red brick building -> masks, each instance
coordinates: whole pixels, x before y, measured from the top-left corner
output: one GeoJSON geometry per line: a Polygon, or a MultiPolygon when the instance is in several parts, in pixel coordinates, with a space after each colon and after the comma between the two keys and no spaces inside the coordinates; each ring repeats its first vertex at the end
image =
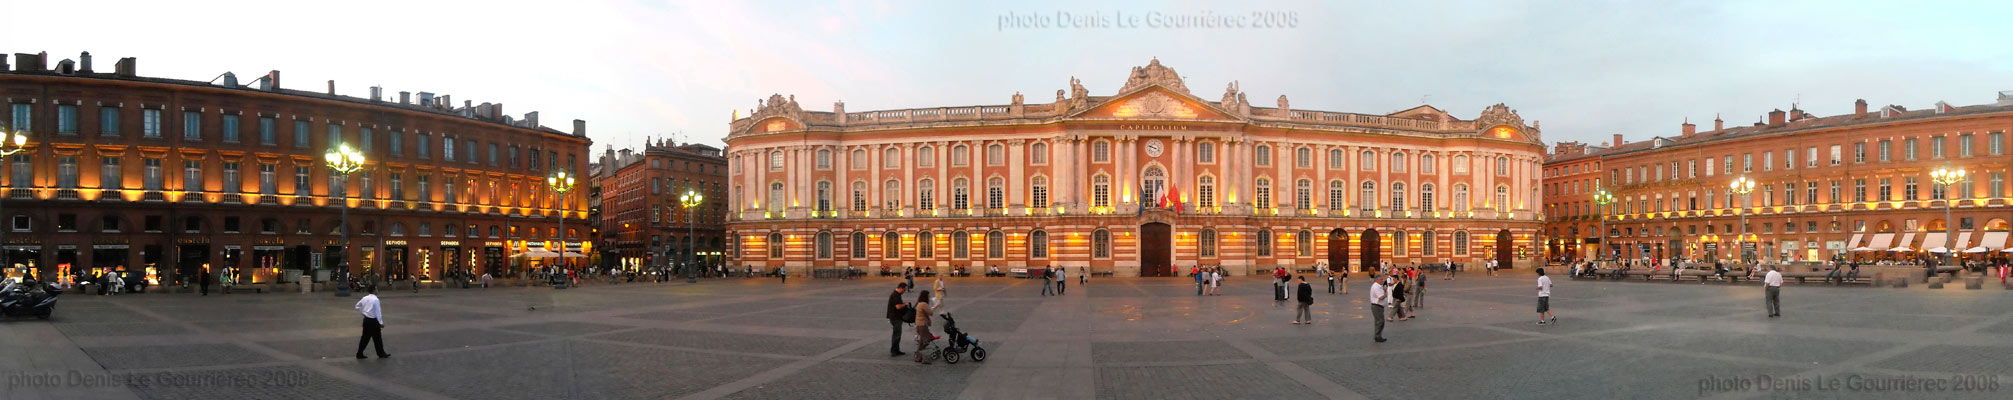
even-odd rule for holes
{"type": "MultiPolygon", "coordinates": [[[[165,284],[202,266],[239,268],[244,282],[270,282],[301,271],[328,272],[348,259],[354,273],[381,273],[392,278],[437,278],[450,269],[510,275],[509,256],[532,246],[557,244],[560,218],[583,219],[582,191],[563,197],[548,188],[544,178],[554,170],[580,170],[590,143],[581,120],[568,133],[540,126],[536,111],[519,118],[502,114],[501,104],[452,104],[449,97],[401,92],[396,99],[381,98],[379,87],[367,99],[335,95],[333,80],[325,92],[282,89],[279,71],[242,86],[232,74],[205,82],[139,76],[134,58],[121,59],[113,72],[96,71],[87,52],[80,62],[65,60],[51,70],[43,55],[17,54],[10,64],[0,58],[0,115],[8,128],[30,135],[24,150],[4,162],[7,193],[4,214],[9,225],[5,243],[8,263],[32,266],[44,277],[122,266],[134,271],[149,268],[165,284]],[[345,179],[334,175],[322,160],[338,142],[363,151],[368,163],[345,179]],[[339,214],[348,203],[350,247],[343,249],[339,214]]],[[[575,220],[565,226],[572,238],[580,238],[586,227],[575,220]]]]}
{"type": "Polygon", "coordinates": [[[1546,221],[1544,232],[1546,254],[1552,259],[1589,259],[1598,248],[1600,226],[1593,194],[1601,188],[1601,160],[1596,153],[1608,147],[1591,146],[1578,142],[1561,142],[1555,144],[1543,167],[1543,199],[1546,221]]]}
{"type": "MultiPolygon", "coordinates": [[[[1872,109],[1861,99],[1849,114],[1819,117],[1794,108],[1769,112],[1752,125],[1728,126],[1716,119],[1712,130],[1700,132],[1691,124],[1683,124],[1675,135],[1627,143],[1595,153],[1605,171],[1601,177],[1618,199],[1608,216],[1608,249],[1627,257],[1729,258],[1742,254],[1734,249],[1749,243],[1760,260],[1825,260],[1834,257],[1888,258],[1922,256],[1922,250],[1949,246],[1961,250],[1996,251],[1972,256],[2002,256],[2008,239],[2009,202],[2013,202],[2013,190],[2006,183],[2013,159],[2007,152],[2007,132],[2013,129],[2013,93],[2001,92],[1998,103],[1959,107],[1940,103],[1919,111],[1893,105],[1872,109]],[[1940,168],[1967,170],[1968,178],[1947,188],[1932,180],[1931,172],[1940,168]],[[1730,194],[1729,184],[1740,176],[1757,182],[1747,195],[1730,194]]],[[[1575,162],[1567,158],[1547,166],[1575,162]]]]}
{"type": "Polygon", "coordinates": [[[765,268],[791,266],[793,272],[842,266],[864,268],[1073,267],[1125,276],[1170,274],[1175,267],[1218,264],[1238,273],[1275,267],[1308,268],[1323,262],[1333,268],[1448,261],[1474,263],[1493,258],[1508,266],[1537,260],[1539,166],[1544,151],[1537,128],[1501,104],[1485,108],[1473,119],[1461,119],[1429,105],[1378,115],[1296,109],[1281,95],[1273,108],[1253,104],[1232,82],[1217,100],[1193,95],[1178,74],[1156,61],[1133,69],[1117,94],[1093,96],[1075,79],[1049,103],[1028,103],[1019,93],[1003,105],[850,112],[839,102],[828,112],[803,110],[793,98],[772,95],[747,117],[732,121],[727,139],[730,170],[730,263],[765,268]]]}
{"type": "Polygon", "coordinates": [[[606,245],[602,253],[622,267],[657,266],[689,260],[719,264],[724,247],[724,221],[727,208],[726,161],[717,147],[689,143],[681,145],[660,141],[646,144],[641,152],[607,149],[600,161],[602,175],[597,177],[603,190],[601,231],[606,245]],[[703,195],[703,203],[692,214],[681,204],[680,197],[689,190],[703,195]]]}

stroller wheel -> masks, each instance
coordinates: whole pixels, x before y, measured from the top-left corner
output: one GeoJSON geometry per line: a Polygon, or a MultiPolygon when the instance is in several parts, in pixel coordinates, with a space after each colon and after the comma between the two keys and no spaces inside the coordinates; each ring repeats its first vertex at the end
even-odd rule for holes
{"type": "Polygon", "coordinates": [[[942,357],[947,363],[951,364],[955,364],[959,362],[959,357],[958,353],[947,349],[940,351],[942,357]]]}
{"type": "Polygon", "coordinates": [[[970,351],[972,360],[980,362],[984,362],[987,356],[987,351],[981,347],[974,346],[970,351]]]}

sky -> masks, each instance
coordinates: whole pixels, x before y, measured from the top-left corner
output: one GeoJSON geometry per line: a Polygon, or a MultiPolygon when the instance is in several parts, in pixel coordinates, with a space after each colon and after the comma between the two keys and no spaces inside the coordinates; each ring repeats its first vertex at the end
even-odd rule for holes
{"type": "Polygon", "coordinates": [[[731,118],[772,94],[793,95],[806,110],[827,111],[840,100],[849,111],[1004,104],[1018,91],[1031,103],[1048,102],[1076,76],[1093,95],[1115,94],[1131,68],[1156,58],[1182,75],[1194,95],[1214,102],[1232,80],[1260,107],[1286,94],[1294,108],[1380,114],[1428,103],[1470,120],[1486,106],[1505,102],[1528,121],[1540,121],[1546,142],[1576,140],[1598,145],[1619,132],[1633,141],[1677,134],[1686,118],[1706,128],[1717,114],[1734,126],[1795,104],[1817,116],[1850,113],[1855,99],[1920,109],[1942,100],[1960,106],[1995,102],[1997,91],[2013,90],[2013,46],[2007,46],[2013,2],[1703,1],[1118,1],[1024,1],[1002,2],[860,0],[789,1],[270,1],[0,1],[0,53],[49,52],[53,63],[89,50],[105,70],[117,58],[138,57],[140,75],[201,81],[234,71],[244,81],[278,69],[287,88],[321,91],[332,78],[339,94],[366,98],[369,87],[452,95],[455,101],[500,102],[511,115],[540,110],[543,125],[569,131],[571,119],[585,119],[597,152],[607,145],[632,148],[653,137],[721,146],[731,118]],[[1226,21],[1239,26],[1153,25],[1172,19],[1226,21]]]}

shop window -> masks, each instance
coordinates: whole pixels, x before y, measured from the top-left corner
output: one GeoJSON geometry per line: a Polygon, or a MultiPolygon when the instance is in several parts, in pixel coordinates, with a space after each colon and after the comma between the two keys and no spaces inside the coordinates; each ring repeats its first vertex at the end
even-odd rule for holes
{"type": "Polygon", "coordinates": [[[57,226],[57,230],[63,232],[73,232],[77,231],[77,214],[60,214],[58,217],[57,226]]]}
{"type": "Polygon", "coordinates": [[[28,216],[22,215],[17,215],[12,218],[11,230],[15,232],[26,232],[31,230],[31,220],[28,216]]]}

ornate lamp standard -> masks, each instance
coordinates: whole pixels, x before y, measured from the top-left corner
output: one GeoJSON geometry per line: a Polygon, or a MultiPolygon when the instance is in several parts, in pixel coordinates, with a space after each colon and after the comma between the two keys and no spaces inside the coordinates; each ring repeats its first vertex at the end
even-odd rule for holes
{"type": "MultiPolygon", "coordinates": [[[[26,132],[16,132],[0,129],[0,162],[4,162],[5,158],[25,150],[25,144],[28,139],[26,132]]],[[[7,251],[0,248],[0,268],[12,268],[12,264],[6,261],[7,251]]],[[[8,186],[0,185],[0,199],[11,196],[8,186]]],[[[0,227],[0,243],[4,243],[4,231],[11,230],[11,226],[0,227]]],[[[11,220],[7,220],[10,225],[11,220]]]]}
{"type": "MultiPolygon", "coordinates": [[[[344,142],[326,152],[324,159],[326,167],[339,176],[343,177],[341,184],[346,186],[348,175],[362,169],[366,160],[365,156],[362,152],[350,147],[344,142]]],[[[341,202],[341,254],[339,266],[343,268],[342,275],[348,275],[347,254],[350,245],[349,240],[347,190],[344,186],[341,191],[342,195],[337,200],[341,202]]],[[[344,287],[338,290],[338,296],[346,296],[348,290],[344,287]]],[[[311,276],[315,271],[310,271],[311,276]]]]}
{"type": "Polygon", "coordinates": [[[568,251],[566,242],[568,234],[564,227],[564,222],[569,211],[566,205],[567,194],[575,187],[576,178],[563,170],[559,170],[547,177],[548,186],[561,196],[559,204],[560,212],[558,227],[559,229],[560,259],[563,266],[568,251]]]}
{"type": "Polygon", "coordinates": [[[686,222],[688,229],[688,234],[686,238],[688,242],[686,271],[688,276],[688,283],[696,283],[696,255],[695,250],[696,244],[695,233],[696,207],[703,203],[703,194],[689,188],[685,193],[680,196],[680,203],[688,212],[688,218],[686,222]]]}
{"type": "Polygon", "coordinates": [[[1602,256],[1607,252],[1608,244],[1608,235],[1605,227],[1606,217],[1610,214],[1608,206],[1616,201],[1612,193],[1604,189],[1597,189],[1593,196],[1593,201],[1597,206],[1596,214],[1600,221],[1600,229],[1597,235],[1600,239],[1595,256],[1597,262],[1602,260],[1602,256]]]}
{"type": "Polygon", "coordinates": [[[1729,186],[1729,193],[1741,195],[1744,201],[1739,209],[1741,230],[1735,245],[1740,248],[1743,260],[1753,257],[1748,252],[1744,244],[1747,239],[1746,208],[1750,206],[1745,200],[1749,199],[1745,196],[1752,192],[1757,182],[1743,176],[1731,182],[1729,186]]]}
{"type": "Polygon", "coordinates": [[[1945,209],[1946,241],[1943,246],[1945,250],[1944,254],[1945,262],[1949,262],[1956,249],[1952,248],[1951,241],[1956,239],[1956,225],[1951,216],[1952,203],[1957,196],[1951,190],[1951,185],[1965,180],[1968,172],[1961,168],[1952,169],[1948,167],[1939,167],[1931,172],[1932,181],[1943,186],[1943,197],[1945,209]]]}

